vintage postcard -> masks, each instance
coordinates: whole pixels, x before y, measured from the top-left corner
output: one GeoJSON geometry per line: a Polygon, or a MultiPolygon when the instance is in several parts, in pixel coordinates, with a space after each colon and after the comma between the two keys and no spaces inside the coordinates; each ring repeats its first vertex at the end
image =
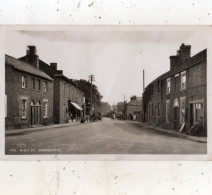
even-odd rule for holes
{"type": "Polygon", "coordinates": [[[211,78],[207,76],[211,73],[210,65],[211,61],[210,56],[212,44],[211,27],[207,26],[91,26],[1,26],[1,78],[2,88],[1,99],[3,103],[1,111],[1,141],[1,158],[10,160],[36,160],[41,159],[52,160],[56,159],[69,160],[211,160],[210,121],[210,84],[211,78]]]}

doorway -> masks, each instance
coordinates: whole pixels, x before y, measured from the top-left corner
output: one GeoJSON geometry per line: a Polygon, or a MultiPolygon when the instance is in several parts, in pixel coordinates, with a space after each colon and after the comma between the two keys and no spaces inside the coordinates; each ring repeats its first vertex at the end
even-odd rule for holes
{"type": "Polygon", "coordinates": [[[35,105],[33,99],[30,104],[30,122],[31,126],[34,125],[35,125],[35,105]]]}
{"type": "Polygon", "coordinates": [[[37,124],[41,124],[41,104],[39,100],[37,103],[37,124]]]}

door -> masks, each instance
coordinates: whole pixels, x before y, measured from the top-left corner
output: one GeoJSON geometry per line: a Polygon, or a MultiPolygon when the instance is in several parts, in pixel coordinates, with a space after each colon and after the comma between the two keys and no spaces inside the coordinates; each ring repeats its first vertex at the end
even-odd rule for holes
{"type": "Polygon", "coordinates": [[[41,124],[41,103],[39,102],[37,102],[37,124],[41,124]]]}
{"type": "Polygon", "coordinates": [[[190,104],[190,129],[194,124],[194,116],[193,111],[194,107],[193,109],[193,104],[190,104]]]}
{"type": "Polygon", "coordinates": [[[30,120],[30,124],[33,125],[35,124],[35,106],[34,101],[31,101],[30,106],[31,109],[30,110],[31,114],[29,115],[31,116],[30,120]]]}
{"type": "Polygon", "coordinates": [[[174,107],[174,129],[176,130],[178,128],[179,124],[179,108],[178,107],[174,107]]]}

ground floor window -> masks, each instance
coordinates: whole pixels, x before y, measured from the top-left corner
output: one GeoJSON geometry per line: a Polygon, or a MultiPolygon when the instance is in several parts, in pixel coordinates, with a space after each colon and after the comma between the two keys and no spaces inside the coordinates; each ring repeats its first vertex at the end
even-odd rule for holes
{"type": "Polygon", "coordinates": [[[48,101],[46,100],[44,100],[43,107],[43,114],[44,112],[43,118],[47,118],[48,116],[48,101]]]}
{"type": "Polygon", "coordinates": [[[160,116],[160,103],[158,101],[158,114],[156,115],[160,116]]]}
{"type": "Polygon", "coordinates": [[[186,123],[185,122],[186,106],[185,107],[186,103],[185,105],[186,99],[186,97],[181,97],[180,100],[180,124],[186,123]]]}
{"type": "Polygon", "coordinates": [[[23,99],[22,100],[22,106],[21,111],[22,115],[22,119],[25,119],[26,117],[26,108],[27,100],[23,99]]]}
{"type": "Polygon", "coordinates": [[[169,121],[170,111],[170,100],[166,100],[166,123],[167,123],[171,122],[169,121]]]}

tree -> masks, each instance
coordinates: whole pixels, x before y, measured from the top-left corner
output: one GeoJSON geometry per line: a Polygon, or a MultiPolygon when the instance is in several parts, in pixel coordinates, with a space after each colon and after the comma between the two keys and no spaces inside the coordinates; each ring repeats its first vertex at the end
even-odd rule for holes
{"type": "MultiPolygon", "coordinates": [[[[79,89],[83,92],[84,92],[85,97],[87,100],[87,101],[91,102],[91,84],[90,82],[86,80],[81,79],[79,80],[71,80],[74,82],[78,89],[79,89]]],[[[101,102],[101,100],[103,97],[98,90],[97,86],[93,84],[92,85],[92,101],[93,103],[97,103],[99,106],[101,102]]]]}

